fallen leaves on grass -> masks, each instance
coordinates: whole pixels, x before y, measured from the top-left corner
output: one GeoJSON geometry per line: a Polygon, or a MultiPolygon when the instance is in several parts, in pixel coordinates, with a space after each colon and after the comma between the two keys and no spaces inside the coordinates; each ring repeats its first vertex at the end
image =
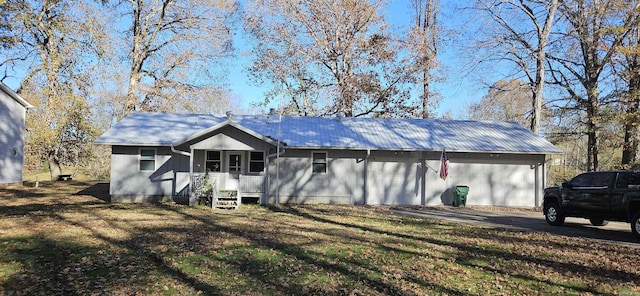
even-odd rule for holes
{"type": "Polygon", "coordinates": [[[579,238],[571,238],[552,234],[502,230],[391,215],[386,207],[326,205],[294,206],[272,209],[255,206],[243,206],[239,211],[213,211],[207,208],[164,204],[109,204],[90,195],[92,183],[46,183],[40,188],[18,188],[0,192],[0,294],[95,294],[124,295],[147,294],[310,295],[474,295],[497,294],[501,295],[576,294],[611,294],[640,293],[640,268],[637,263],[638,248],[579,238]]]}

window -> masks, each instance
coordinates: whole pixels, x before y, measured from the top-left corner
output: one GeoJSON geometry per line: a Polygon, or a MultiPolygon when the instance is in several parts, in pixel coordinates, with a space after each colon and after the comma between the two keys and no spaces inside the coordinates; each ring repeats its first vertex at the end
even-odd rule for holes
{"type": "Polygon", "coordinates": [[[588,173],[584,174],[582,174],[575,177],[570,181],[571,186],[578,187],[587,187],[591,186],[592,182],[592,174],[588,173]]]}
{"type": "Polygon", "coordinates": [[[616,185],[617,188],[631,188],[636,187],[640,185],[640,174],[636,173],[626,172],[619,174],[618,179],[616,185]]]}
{"type": "Polygon", "coordinates": [[[325,152],[316,152],[312,153],[312,169],[313,173],[326,173],[327,169],[327,153],[325,152]]]}
{"type": "Polygon", "coordinates": [[[261,152],[251,152],[250,155],[249,172],[255,173],[264,171],[264,153],[260,151],[261,152]]]}
{"type": "Polygon", "coordinates": [[[592,186],[596,187],[600,187],[609,186],[614,176],[614,173],[606,172],[602,172],[598,173],[594,173],[592,181],[592,186]]]}
{"type": "Polygon", "coordinates": [[[206,171],[215,172],[220,172],[221,170],[221,152],[219,151],[207,151],[206,153],[205,166],[206,171]]]}
{"type": "Polygon", "coordinates": [[[155,159],[156,153],[155,149],[140,149],[139,168],[140,171],[154,171],[155,169],[155,159]]]}

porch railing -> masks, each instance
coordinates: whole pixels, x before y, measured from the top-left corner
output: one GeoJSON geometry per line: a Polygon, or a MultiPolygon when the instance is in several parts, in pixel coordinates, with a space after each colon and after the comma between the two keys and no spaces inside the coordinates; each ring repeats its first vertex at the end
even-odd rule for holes
{"type": "Polygon", "coordinates": [[[240,175],[239,184],[239,191],[244,195],[258,195],[264,193],[264,186],[265,176],[261,175],[240,175]]]}

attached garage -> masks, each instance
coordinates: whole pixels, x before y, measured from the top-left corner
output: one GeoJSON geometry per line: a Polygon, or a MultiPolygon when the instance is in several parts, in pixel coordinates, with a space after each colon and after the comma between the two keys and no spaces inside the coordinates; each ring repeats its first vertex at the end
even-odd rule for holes
{"type": "MultiPolygon", "coordinates": [[[[541,186],[536,186],[536,180],[541,183],[545,181],[542,172],[544,158],[540,157],[537,159],[521,155],[493,154],[494,156],[503,158],[499,160],[469,159],[464,157],[469,155],[449,153],[450,165],[450,173],[445,186],[450,189],[457,185],[465,185],[470,187],[467,204],[472,205],[497,206],[520,207],[530,207],[536,204],[536,194],[541,199],[541,186]],[[511,160],[504,160],[504,158],[511,158],[511,160]],[[456,157],[463,157],[457,160],[456,157]]],[[[430,204],[447,203],[452,201],[451,193],[444,195],[442,200],[436,201],[430,204]]]]}
{"type": "Polygon", "coordinates": [[[119,196],[115,200],[163,200],[167,198],[150,198],[145,195],[160,195],[177,200],[192,200],[196,178],[209,174],[216,190],[237,192],[238,196],[255,196],[262,204],[277,203],[318,203],[392,205],[428,205],[451,204],[453,187],[460,185],[470,186],[467,205],[485,205],[531,207],[539,204],[545,181],[545,161],[547,155],[563,153],[556,146],[515,123],[505,122],[410,119],[299,117],[268,115],[234,115],[220,116],[196,114],[136,113],[125,118],[95,142],[112,146],[111,194],[119,196]],[[442,179],[439,173],[443,149],[448,153],[449,177],[442,179]],[[138,163],[143,158],[155,162],[153,169],[147,164],[144,171],[138,163]]]}
{"type": "Polygon", "coordinates": [[[368,163],[368,193],[367,204],[376,205],[386,204],[389,205],[419,205],[423,203],[421,198],[423,186],[423,179],[424,172],[419,159],[415,158],[406,159],[402,158],[378,157],[373,157],[368,163]]]}

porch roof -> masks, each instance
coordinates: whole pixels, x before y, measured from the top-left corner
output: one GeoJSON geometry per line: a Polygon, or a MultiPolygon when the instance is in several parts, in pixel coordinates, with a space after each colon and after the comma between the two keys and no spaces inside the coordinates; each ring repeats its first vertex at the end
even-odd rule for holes
{"type": "Polygon", "coordinates": [[[543,138],[514,122],[475,121],[465,120],[357,118],[301,117],[259,115],[233,115],[230,120],[225,116],[200,114],[152,113],[134,113],[121,121],[95,141],[96,144],[113,145],[166,146],[183,141],[212,130],[217,126],[225,126],[224,121],[231,120],[235,126],[248,133],[260,136],[264,139],[280,140],[284,145],[294,148],[323,149],[362,149],[385,150],[427,151],[476,152],[499,153],[560,154],[564,152],[543,138]]]}

